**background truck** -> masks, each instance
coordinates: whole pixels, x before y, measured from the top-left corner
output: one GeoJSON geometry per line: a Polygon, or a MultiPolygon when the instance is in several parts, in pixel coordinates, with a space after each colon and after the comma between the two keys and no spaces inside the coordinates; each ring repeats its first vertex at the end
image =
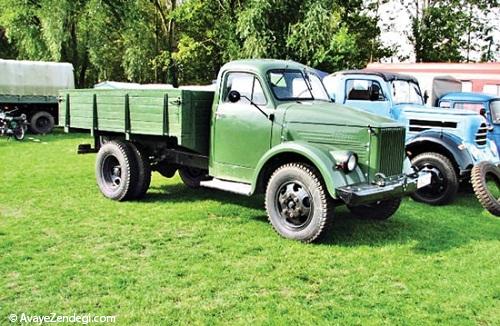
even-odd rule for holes
{"type": "Polygon", "coordinates": [[[480,93],[460,92],[453,92],[442,96],[439,100],[438,106],[442,108],[465,110],[471,111],[479,115],[483,115],[486,119],[489,125],[488,138],[495,143],[498,148],[500,145],[500,97],[492,95],[480,93]]]}
{"type": "Polygon", "coordinates": [[[309,242],[320,239],[332,224],[334,205],[346,204],[355,215],[364,218],[386,219],[393,215],[400,205],[401,197],[430,182],[430,174],[416,172],[405,157],[404,141],[405,129],[398,122],[332,103],[320,79],[310,68],[291,61],[267,60],[245,60],[228,63],[220,70],[215,92],[183,89],[157,90],[78,90],[63,92],[60,110],[60,122],[68,132],[73,129],[90,129],[94,138],[94,148],[90,145],[80,145],[79,153],[98,152],[96,162],[96,181],[104,196],[118,201],[143,197],[149,186],[152,170],[171,178],[178,170],[182,180],[190,187],[207,187],[247,195],[264,193],[266,209],[271,223],[277,232],[284,237],[309,242]]]}
{"type": "Polygon", "coordinates": [[[487,133],[488,127],[484,118],[472,112],[464,110],[453,111],[426,107],[418,82],[413,76],[367,70],[355,70],[336,73],[325,78],[324,82],[331,97],[338,103],[365,110],[366,112],[378,114],[398,121],[404,124],[407,130],[406,151],[412,162],[418,169],[430,172],[432,176],[432,183],[427,187],[420,189],[412,195],[416,200],[436,205],[447,204],[453,200],[458,190],[460,181],[470,180],[470,174],[473,166],[482,161],[491,161],[497,163],[499,159],[497,149],[494,143],[487,140],[487,133]]]}
{"type": "Polygon", "coordinates": [[[17,109],[14,114],[17,115],[26,114],[31,131],[42,134],[49,133],[58,122],[58,96],[60,89],[74,89],[74,81],[73,66],[68,63],[36,62],[26,61],[4,60],[0,59],[0,108],[9,111],[17,109]]]}

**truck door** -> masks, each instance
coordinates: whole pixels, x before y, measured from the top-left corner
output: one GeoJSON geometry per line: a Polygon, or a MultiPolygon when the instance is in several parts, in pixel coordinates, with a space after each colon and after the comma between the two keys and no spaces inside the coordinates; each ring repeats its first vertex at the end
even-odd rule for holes
{"type": "Polygon", "coordinates": [[[354,107],[376,114],[391,117],[391,106],[387,96],[384,93],[379,82],[374,80],[360,79],[347,79],[345,82],[345,104],[354,107]]]}
{"type": "Polygon", "coordinates": [[[235,72],[230,72],[225,74],[218,107],[215,114],[213,144],[213,161],[217,166],[216,170],[224,176],[234,176],[241,180],[247,169],[247,175],[251,175],[259,160],[270,147],[272,124],[256,107],[252,106],[246,98],[250,99],[267,113],[271,113],[273,109],[266,97],[259,79],[251,73],[235,72]],[[228,99],[228,95],[231,90],[237,90],[242,96],[238,103],[231,103],[228,99]]]}

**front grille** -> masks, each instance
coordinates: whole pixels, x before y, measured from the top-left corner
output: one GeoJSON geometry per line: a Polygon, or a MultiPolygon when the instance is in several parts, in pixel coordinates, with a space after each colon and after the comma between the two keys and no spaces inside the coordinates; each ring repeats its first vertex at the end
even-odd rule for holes
{"type": "Polygon", "coordinates": [[[486,124],[483,123],[479,128],[478,132],[476,134],[475,140],[478,145],[486,145],[487,139],[488,128],[486,124]]]}
{"type": "Polygon", "coordinates": [[[410,119],[409,124],[410,126],[409,131],[414,132],[419,132],[427,130],[434,128],[457,128],[457,123],[455,122],[436,121],[434,120],[426,120],[410,119]]]}
{"type": "Polygon", "coordinates": [[[382,128],[378,136],[379,140],[379,172],[380,172],[387,176],[391,176],[398,175],[402,173],[405,154],[405,128],[382,128]]]}

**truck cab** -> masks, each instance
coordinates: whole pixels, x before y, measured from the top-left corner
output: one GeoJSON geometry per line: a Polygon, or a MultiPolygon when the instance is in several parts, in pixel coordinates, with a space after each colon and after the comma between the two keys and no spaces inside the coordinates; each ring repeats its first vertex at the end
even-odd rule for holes
{"type": "Polygon", "coordinates": [[[193,188],[201,187],[221,190],[244,195],[264,194],[268,217],[275,230],[286,238],[309,242],[321,239],[332,225],[335,206],[346,205],[354,215],[362,218],[387,219],[397,211],[403,196],[431,183],[431,173],[415,171],[405,155],[405,127],[392,119],[333,103],[330,99],[321,80],[311,68],[292,61],[270,60],[241,60],[228,63],[220,69],[215,92],[184,89],[135,91],[119,90],[82,90],[65,92],[61,97],[61,119],[66,131],[89,128],[94,138],[94,149],[87,145],[80,146],[80,152],[97,152],[96,165],[96,178],[100,191],[107,197],[114,200],[127,200],[140,198],[146,194],[151,178],[151,171],[157,171],[166,177],[173,177],[177,170],[184,184],[193,188]]]}
{"type": "Polygon", "coordinates": [[[431,204],[440,205],[449,203],[453,200],[457,192],[460,181],[469,181],[472,167],[482,161],[498,162],[499,158],[496,145],[486,138],[487,123],[483,117],[466,110],[449,110],[425,107],[425,101],[416,78],[406,75],[368,70],[341,71],[325,78],[324,83],[332,99],[337,103],[360,109],[371,114],[377,114],[398,121],[406,127],[406,150],[413,164],[421,170],[429,171],[433,176],[431,185],[419,190],[412,195],[414,199],[431,204]]]}
{"type": "Polygon", "coordinates": [[[488,94],[467,92],[453,92],[445,95],[439,99],[438,105],[440,108],[458,110],[467,110],[475,113],[484,116],[489,125],[488,132],[488,138],[497,145],[497,149],[500,145],[500,97],[488,94]]]}

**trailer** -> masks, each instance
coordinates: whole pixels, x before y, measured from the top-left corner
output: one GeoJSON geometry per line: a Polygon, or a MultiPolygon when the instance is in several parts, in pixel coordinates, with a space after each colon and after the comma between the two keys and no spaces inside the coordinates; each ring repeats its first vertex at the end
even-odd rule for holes
{"type": "Polygon", "coordinates": [[[6,111],[11,111],[15,110],[15,115],[25,114],[29,122],[30,130],[35,133],[45,134],[51,132],[54,126],[58,124],[58,94],[61,89],[75,89],[73,67],[70,63],[39,62],[27,61],[6,60],[0,59],[0,107],[6,111]]]}

